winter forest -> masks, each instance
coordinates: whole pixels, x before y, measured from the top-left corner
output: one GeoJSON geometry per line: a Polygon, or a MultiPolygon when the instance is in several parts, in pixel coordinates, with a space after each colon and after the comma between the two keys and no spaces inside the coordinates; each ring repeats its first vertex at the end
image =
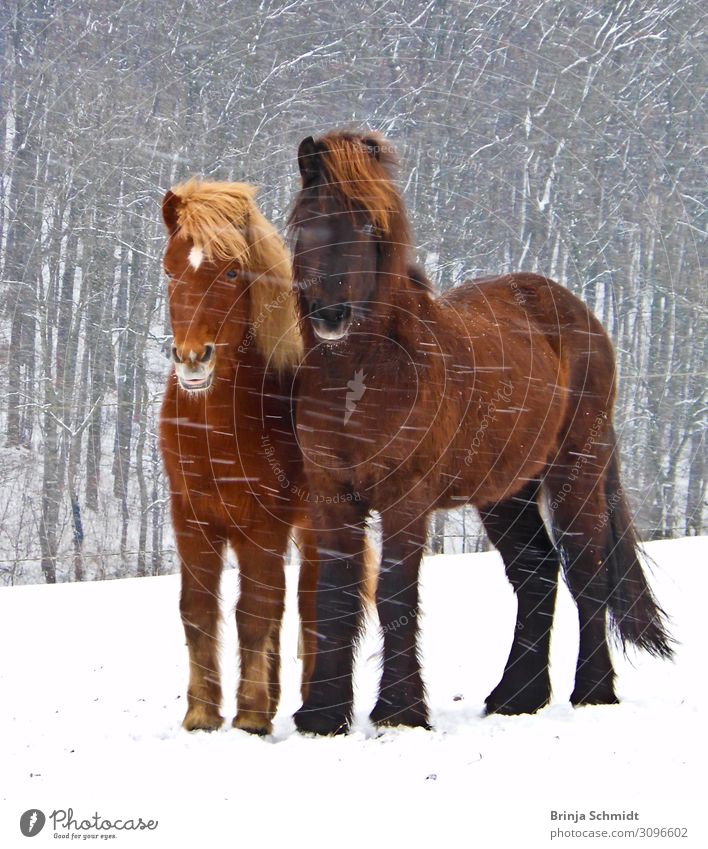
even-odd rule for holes
{"type": "MultiPolygon", "coordinates": [[[[165,189],[192,175],[256,183],[263,212],[282,230],[297,183],[296,149],[301,138],[337,126],[364,126],[383,132],[397,147],[401,161],[399,178],[412,219],[417,257],[441,291],[471,277],[524,269],[551,275],[583,298],[603,322],[616,345],[619,386],[616,416],[626,487],[645,540],[705,533],[706,322],[703,268],[705,193],[704,37],[699,4],[685,0],[438,0],[311,2],[304,0],[174,0],[2,0],[0,16],[0,116],[2,171],[0,186],[0,584],[60,582],[167,573],[177,569],[156,429],[171,347],[161,259],[164,237],[159,205],[165,189]]],[[[430,543],[437,552],[477,551],[486,545],[473,510],[436,519],[430,543]]]]}

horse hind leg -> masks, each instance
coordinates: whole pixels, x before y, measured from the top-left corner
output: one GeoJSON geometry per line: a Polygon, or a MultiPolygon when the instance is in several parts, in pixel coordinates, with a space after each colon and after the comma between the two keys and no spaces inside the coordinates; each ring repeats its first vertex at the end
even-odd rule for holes
{"type": "Polygon", "coordinates": [[[307,698],[310,680],[314,671],[317,648],[316,621],[316,598],[318,574],[318,566],[316,536],[310,528],[301,528],[297,534],[296,540],[300,555],[300,569],[298,585],[298,606],[300,621],[298,656],[302,662],[301,695],[303,703],[307,698]]]}
{"type": "MultiPolygon", "coordinates": [[[[607,545],[607,530],[603,522],[607,510],[601,478],[596,472],[597,460],[587,459],[587,468],[571,481],[552,474],[547,481],[555,537],[561,553],[565,578],[578,610],[580,639],[574,689],[571,696],[571,703],[576,706],[592,704],[614,704],[618,702],[614,689],[615,676],[607,636],[608,625],[607,616],[611,592],[606,555],[607,545]]],[[[577,461],[577,455],[567,457],[568,469],[577,461]]]]}
{"type": "Polygon", "coordinates": [[[479,512],[490,540],[502,556],[507,576],[515,592],[518,604],[516,627],[509,657],[501,680],[486,700],[486,713],[518,714],[532,713],[545,706],[550,699],[549,658],[550,636],[554,612],[559,570],[558,554],[545,527],[537,502],[540,483],[533,480],[516,495],[479,512]]]}
{"type": "Polygon", "coordinates": [[[615,676],[607,639],[608,628],[613,625],[623,645],[632,644],[662,658],[670,658],[673,653],[673,641],[668,631],[666,615],[656,601],[643,569],[639,555],[638,538],[620,479],[618,446],[612,425],[608,422],[602,428],[597,420],[597,432],[579,448],[578,441],[567,438],[557,461],[547,477],[550,505],[567,581],[578,608],[580,627],[580,644],[574,691],[570,699],[574,705],[617,703],[614,685],[615,676]]]}
{"type": "Polygon", "coordinates": [[[269,717],[271,721],[274,719],[280,699],[281,690],[280,675],[280,666],[281,662],[280,647],[280,628],[271,630],[270,641],[268,651],[268,681],[269,703],[269,717]]]}

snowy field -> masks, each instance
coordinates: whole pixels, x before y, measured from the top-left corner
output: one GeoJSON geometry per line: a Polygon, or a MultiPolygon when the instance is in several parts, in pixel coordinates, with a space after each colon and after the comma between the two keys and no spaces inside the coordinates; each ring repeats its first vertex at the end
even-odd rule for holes
{"type": "MultiPolygon", "coordinates": [[[[228,728],[211,735],[186,733],[179,727],[185,708],[187,658],[178,611],[178,576],[96,583],[0,588],[1,778],[0,846],[26,846],[17,824],[25,809],[73,809],[76,814],[160,819],[157,831],[117,834],[123,846],[333,846],[576,846],[589,845],[708,846],[702,811],[705,803],[706,643],[705,607],[708,589],[708,537],[652,543],[647,549],[656,562],[652,581],[662,605],[670,612],[679,646],[675,665],[640,655],[617,659],[620,706],[571,709],[568,700],[577,642],[577,619],[565,588],[559,598],[552,654],[554,703],[536,716],[481,718],[483,699],[500,677],[512,635],[515,603],[496,554],[428,557],[422,577],[424,668],[435,731],[394,729],[378,735],[365,719],[373,703],[378,666],[376,633],[369,627],[357,670],[356,724],[351,735],[333,739],[304,738],[296,733],[290,717],[299,704],[293,569],[289,577],[289,601],[283,637],[283,696],[273,736],[262,740],[228,728]],[[688,828],[687,838],[551,839],[551,811],[604,811],[638,811],[638,825],[688,828]]],[[[234,714],[236,637],[231,614],[238,586],[235,571],[224,575],[223,668],[226,718],[234,714]]],[[[34,845],[57,840],[48,824],[34,845]]]]}

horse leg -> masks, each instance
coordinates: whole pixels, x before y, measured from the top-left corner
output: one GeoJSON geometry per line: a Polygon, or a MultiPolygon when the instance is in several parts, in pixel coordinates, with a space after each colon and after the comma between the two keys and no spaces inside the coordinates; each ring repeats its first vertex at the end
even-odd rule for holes
{"type": "Polygon", "coordinates": [[[425,692],[422,680],[417,646],[419,605],[418,574],[427,532],[427,513],[423,512],[413,518],[392,511],[382,515],[383,537],[382,560],[378,578],[377,607],[383,638],[383,670],[377,702],[370,716],[372,722],[380,726],[396,726],[429,727],[425,692]]]}
{"type": "Polygon", "coordinates": [[[535,712],[547,704],[551,694],[548,667],[551,629],[558,581],[559,559],[539,511],[537,500],[539,481],[533,481],[513,497],[480,511],[480,515],[490,540],[502,556],[507,576],[515,592],[518,604],[516,626],[511,651],[501,680],[486,700],[486,713],[518,714],[535,712]]]}
{"type": "MultiPolygon", "coordinates": [[[[603,489],[598,478],[589,472],[580,475],[573,481],[566,481],[553,475],[547,479],[556,542],[560,549],[567,582],[578,609],[580,632],[580,642],[574,689],[570,699],[573,705],[618,703],[614,688],[615,676],[607,639],[607,610],[610,591],[605,554],[607,548],[606,531],[602,519],[607,509],[603,489]]],[[[567,469],[577,460],[577,454],[566,457],[567,469]]]]}
{"type": "Polygon", "coordinates": [[[236,618],[240,655],[240,678],[237,696],[238,711],[232,726],[255,734],[264,735],[272,732],[272,720],[276,712],[280,694],[280,631],[284,607],[285,587],[284,555],[287,544],[287,528],[277,535],[271,532],[265,539],[249,539],[241,535],[231,541],[238,558],[240,581],[240,594],[236,609],[236,618]]]}
{"type": "Polygon", "coordinates": [[[317,553],[319,566],[314,623],[307,617],[310,624],[305,626],[306,638],[316,638],[316,657],[306,698],[293,718],[299,731],[319,734],[333,734],[346,732],[351,722],[353,706],[353,651],[363,623],[363,613],[361,593],[364,568],[365,534],[362,512],[356,504],[344,502],[317,509],[317,553]]]}
{"type": "Polygon", "coordinates": [[[268,655],[268,685],[270,704],[270,708],[269,712],[271,721],[273,720],[277,711],[281,693],[280,670],[281,657],[280,652],[281,638],[280,627],[271,633],[271,640],[268,655]]]}
{"type": "Polygon", "coordinates": [[[316,597],[318,570],[316,539],[314,532],[308,528],[298,531],[298,545],[300,553],[300,569],[298,587],[298,604],[300,620],[300,634],[298,654],[303,664],[301,686],[301,694],[303,702],[307,699],[309,688],[309,683],[314,670],[317,647],[316,642],[316,597]]]}
{"type": "Polygon", "coordinates": [[[181,563],[181,587],[180,610],[188,648],[190,673],[188,691],[188,708],[182,724],[185,729],[210,731],[219,728],[223,722],[220,710],[222,696],[218,658],[219,590],[225,539],[215,528],[202,524],[192,524],[173,514],[176,541],[181,563]]]}

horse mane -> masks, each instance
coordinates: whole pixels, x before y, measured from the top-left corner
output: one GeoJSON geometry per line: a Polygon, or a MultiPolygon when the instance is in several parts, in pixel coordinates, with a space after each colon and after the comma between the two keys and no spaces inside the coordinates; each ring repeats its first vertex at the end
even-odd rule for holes
{"type": "Polygon", "coordinates": [[[247,183],[191,180],[173,187],[163,201],[163,213],[172,237],[191,240],[208,261],[234,260],[250,275],[249,302],[251,329],[259,355],[279,372],[291,370],[300,362],[303,354],[303,344],[298,324],[296,296],[293,289],[291,257],[286,245],[271,223],[262,215],[255,202],[257,188],[247,183]]]}
{"type": "Polygon", "coordinates": [[[408,222],[402,197],[394,182],[398,161],[394,148],[382,135],[374,132],[359,133],[335,129],[316,139],[317,166],[317,182],[303,180],[303,190],[297,196],[289,221],[289,226],[296,225],[302,214],[302,207],[309,195],[308,188],[323,187],[349,210],[363,209],[374,227],[380,244],[385,271],[406,274],[411,241],[408,222]]]}
{"type": "Polygon", "coordinates": [[[192,178],[186,182],[175,186],[170,190],[179,200],[176,210],[177,237],[190,240],[202,251],[206,260],[228,260],[247,261],[249,251],[245,233],[246,222],[256,194],[256,188],[250,184],[209,181],[202,181],[192,178]]]}

